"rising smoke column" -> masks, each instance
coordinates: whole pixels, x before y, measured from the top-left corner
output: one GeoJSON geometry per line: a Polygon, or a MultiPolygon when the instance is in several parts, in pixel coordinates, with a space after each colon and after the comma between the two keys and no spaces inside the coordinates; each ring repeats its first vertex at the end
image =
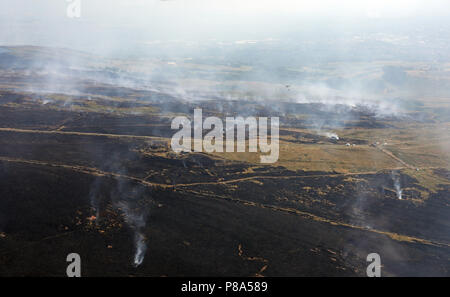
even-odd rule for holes
{"type": "Polygon", "coordinates": [[[100,210],[108,200],[114,208],[122,213],[125,222],[132,232],[134,244],[134,256],[132,262],[134,267],[140,266],[143,262],[147,249],[147,239],[145,235],[145,230],[148,214],[153,202],[151,196],[146,187],[131,181],[124,177],[128,176],[126,161],[135,160],[135,156],[128,152],[124,154],[110,154],[110,158],[105,162],[101,168],[107,172],[113,172],[120,176],[112,185],[107,179],[101,178],[96,179],[91,186],[90,195],[91,208],[97,213],[97,219],[100,214],[100,210]]]}
{"type": "Polygon", "coordinates": [[[135,252],[133,263],[134,266],[137,267],[142,264],[144,259],[147,248],[146,238],[143,232],[146,225],[146,216],[137,209],[130,207],[130,203],[127,201],[121,201],[117,203],[117,207],[122,211],[125,217],[126,222],[134,232],[134,236],[135,252]]]}
{"type": "Polygon", "coordinates": [[[339,136],[336,133],[332,132],[319,132],[318,134],[322,136],[324,136],[331,139],[339,140],[339,136]]]}
{"type": "MultiPolygon", "coordinates": [[[[141,205],[137,205],[137,201],[129,196],[130,193],[139,199],[143,197],[143,194],[141,189],[132,186],[125,182],[119,182],[119,191],[111,193],[112,203],[113,207],[122,213],[126,224],[129,226],[133,234],[135,250],[134,255],[133,264],[136,268],[143,262],[147,248],[147,239],[144,234],[144,230],[146,226],[147,212],[147,208],[141,205]]],[[[102,188],[102,179],[96,179],[91,187],[90,196],[91,209],[95,212],[95,222],[97,223],[100,219],[102,188]]]]}
{"type": "Polygon", "coordinates": [[[101,180],[98,176],[94,181],[92,185],[90,190],[89,197],[91,208],[95,213],[96,220],[100,218],[100,200],[99,198],[100,194],[101,180]]]}
{"type": "Polygon", "coordinates": [[[401,200],[402,200],[402,192],[400,180],[400,177],[397,172],[396,174],[393,170],[391,175],[397,195],[398,199],[401,200]]]}
{"type": "Polygon", "coordinates": [[[143,260],[144,260],[145,254],[147,249],[146,240],[145,236],[140,232],[136,232],[135,235],[135,240],[136,250],[134,260],[134,266],[137,267],[142,264],[143,260]]]}

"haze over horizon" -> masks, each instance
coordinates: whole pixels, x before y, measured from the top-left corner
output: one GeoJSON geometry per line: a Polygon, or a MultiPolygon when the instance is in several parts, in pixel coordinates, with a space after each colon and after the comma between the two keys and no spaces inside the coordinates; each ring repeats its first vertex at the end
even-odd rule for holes
{"type": "Polygon", "coordinates": [[[68,2],[61,0],[4,0],[0,5],[0,45],[38,45],[62,47],[86,51],[108,56],[150,56],[159,55],[169,49],[169,54],[178,55],[182,54],[191,55],[197,51],[202,52],[205,48],[220,49],[229,44],[243,44],[247,41],[292,42],[303,44],[314,42],[323,42],[331,39],[339,41],[344,45],[352,38],[356,36],[370,37],[370,33],[376,34],[381,32],[394,38],[412,38],[433,31],[436,38],[447,38],[450,34],[449,29],[450,3],[442,0],[425,1],[421,0],[405,1],[346,0],[342,1],[324,0],[320,1],[268,0],[227,1],[185,0],[115,1],[99,0],[81,1],[81,18],[69,18],[66,14],[68,2]]]}

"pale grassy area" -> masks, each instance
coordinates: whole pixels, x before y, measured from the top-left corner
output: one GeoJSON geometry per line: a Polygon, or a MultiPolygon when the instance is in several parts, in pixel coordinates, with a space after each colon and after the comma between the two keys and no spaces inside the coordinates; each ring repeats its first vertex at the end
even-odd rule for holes
{"type": "MultiPolygon", "coordinates": [[[[385,149],[412,167],[421,169],[434,168],[450,168],[450,124],[441,124],[404,125],[396,128],[380,129],[368,129],[358,128],[336,131],[341,137],[366,140],[369,144],[376,143],[378,147],[385,149]]],[[[284,141],[293,137],[284,135],[280,141],[279,161],[272,166],[282,166],[294,170],[320,171],[355,172],[372,172],[386,169],[401,168],[406,166],[383,152],[379,148],[368,145],[358,145],[349,147],[342,144],[321,143],[313,144],[303,144],[284,141]]],[[[256,164],[260,163],[260,153],[215,153],[214,154],[226,159],[238,161],[244,161],[256,164]]],[[[311,131],[296,129],[289,129],[294,131],[296,130],[311,133],[311,131]]]]}
{"type": "Polygon", "coordinates": [[[339,134],[343,137],[347,137],[363,139],[373,142],[377,142],[393,154],[414,167],[422,168],[425,167],[431,167],[450,168],[450,123],[440,123],[438,124],[404,125],[397,128],[381,129],[351,129],[343,131],[339,134]]]}
{"type": "Polygon", "coordinates": [[[408,169],[403,172],[418,180],[420,185],[427,188],[428,189],[433,192],[435,192],[438,188],[439,190],[439,185],[443,184],[447,184],[450,182],[449,181],[439,176],[433,174],[432,169],[425,169],[417,171],[408,169]]]}
{"type": "MultiPolygon", "coordinates": [[[[275,166],[282,166],[292,170],[321,171],[334,171],[346,173],[349,172],[371,172],[389,168],[389,169],[402,167],[402,164],[396,161],[375,148],[365,145],[350,147],[340,144],[300,144],[280,141],[279,161],[270,165],[275,166]]],[[[226,152],[222,153],[213,153],[228,160],[244,161],[256,164],[260,164],[260,153],[229,153],[226,152]]]]}
{"type": "Polygon", "coordinates": [[[364,145],[352,147],[348,147],[344,145],[326,144],[309,145],[286,143],[282,142],[280,145],[280,155],[279,164],[293,170],[297,169],[308,170],[333,171],[342,172],[355,172],[376,171],[388,168],[395,168],[400,167],[403,165],[374,148],[364,145]]]}

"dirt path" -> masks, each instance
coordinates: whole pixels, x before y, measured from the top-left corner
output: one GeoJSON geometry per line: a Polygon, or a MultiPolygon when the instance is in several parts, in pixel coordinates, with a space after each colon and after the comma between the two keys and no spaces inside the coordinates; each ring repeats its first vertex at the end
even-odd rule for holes
{"type": "Polygon", "coordinates": [[[406,167],[410,169],[416,170],[416,167],[409,164],[404,161],[398,157],[396,156],[391,152],[384,148],[377,146],[378,149],[382,152],[388,156],[404,165],[406,167]]]}
{"type": "MultiPolygon", "coordinates": [[[[301,175],[279,176],[253,176],[227,180],[220,181],[202,182],[171,184],[165,184],[150,182],[140,178],[113,172],[107,172],[96,168],[77,165],[71,165],[34,160],[19,159],[0,156],[0,161],[22,163],[42,166],[63,168],[91,175],[97,176],[121,178],[131,180],[142,184],[148,186],[166,188],[192,187],[204,185],[221,185],[237,183],[254,180],[258,180],[271,179],[275,180],[294,179],[303,179],[312,178],[329,177],[348,176],[367,175],[371,175],[379,173],[379,171],[358,172],[352,173],[317,174],[315,175],[301,175]]],[[[401,168],[392,168],[395,169],[403,169],[401,168]]]]}
{"type": "MultiPolygon", "coordinates": [[[[180,184],[175,184],[174,187],[189,187],[201,185],[210,185],[229,184],[255,180],[272,179],[276,180],[293,179],[301,179],[312,178],[329,177],[347,176],[366,175],[371,175],[379,173],[381,171],[368,171],[364,172],[344,173],[323,174],[309,175],[300,175],[278,176],[253,176],[240,178],[221,181],[207,182],[203,182],[180,184]]],[[[388,170],[399,170],[404,168],[402,167],[395,168],[391,168],[388,170]]]]}
{"type": "MultiPolygon", "coordinates": [[[[256,176],[231,180],[219,182],[203,182],[187,184],[177,184],[173,185],[169,184],[152,183],[139,178],[110,172],[106,172],[95,168],[75,165],[57,164],[34,160],[17,159],[5,157],[0,157],[0,161],[20,163],[44,166],[63,168],[91,175],[98,176],[128,179],[139,183],[145,186],[167,188],[189,187],[201,185],[220,184],[224,184],[233,183],[255,179],[265,179],[263,178],[276,179],[305,178],[322,177],[345,176],[367,174],[376,174],[377,172],[331,174],[302,176],[256,176]]],[[[185,189],[178,189],[182,191],[193,194],[199,197],[206,197],[231,201],[249,206],[263,208],[297,215],[320,222],[326,223],[332,225],[361,230],[387,236],[394,240],[399,241],[438,246],[450,247],[450,244],[435,242],[428,240],[400,234],[353,225],[347,223],[335,221],[306,212],[291,208],[286,208],[273,205],[254,202],[231,197],[217,195],[208,193],[185,189]]]]}
{"type": "MultiPolygon", "coordinates": [[[[83,132],[61,131],[64,126],[60,126],[58,130],[33,130],[29,129],[7,128],[0,128],[0,131],[22,133],[45,134],[75,135],[78,136],[92,136],[114,138],[129,138],[134,139],[153,140],[168,141],[168,139],[163,137],[151,136],[145,136],[122,134],[109,134],[103,133],[83,132]]],[[[402,164],[407,168],[415,170],[417,168],[409,164],[403,160],[396,156],[388,150],[377,145],[376,148],[391,158],[397,161],[402,164]]],[[[227,181],[223,182],[218,183],[229,183],[234,182],[232,181],[227,181]]],[[[236,181],[242,180],[240,181],[246,180],[245,178],[234,181],[236,181]]],[[[375,172],[367,172],[367,174],[372,174],[375,172]]],[[[404,169],[400,167],[401,168],[392,168],[395,169],[404,169]]],[[[354,175],[353,173],[349,173],[349,175],[354,175]]],[[[365,174],[364,172],[359,174],[365,174]]],[[[269,178],[268,176],[263,178],[269,178]]],[[[280,178],[278,177],[272,177],[275,178],[280,178]]]]}
{"type": "Polygon", "coordinates": [[[267,209],[301,216],[305,218],[335,226],[354,229],[378,234],[387,236],[393,240],[403,242],[416,243],[420,244],[444,247],[450,248],[450,244],[446,243],[437,242],[429,240],[401,234],[354,225],[348,223],[335,221],[306,212],[291,208],[280,207],[275,205],[259,203],[240,199],[231,197],[223,196],[207,193],[188,190],[184,190],[197,196],[204,196],[217,199],[227,200],[249,206],[267,209]]]}
{"type": "Polygon", "coordinates": [[[149,182],[142,179],[126,175],[116,173],[112,172],[106,172],[96,168],[89,167],[76,165],[72,165],[52,163],[42,161],[32,160],[19,159],[4,157],[0,157],[0,161],[29,164],[42,166],[62,168],[90,175],[97,176],[108,177],[121,178],[131,180],[142,184],[147,186],[167,188],[169,187],[173,187],[173,185],[162,184],[149,182]]]}
{"type": "Polygon", "coordinates": [[[94,133],[92,132],[74,132],[70,131],[50,130],[31,130],[27,129],[7,128],[0,128],[0,131],[11,132],[21,133],[42,134],[54,134],[65,135],[88,136],[106,137],[111,138],[128,138],[135,139],[152,140],[156,140],[167,141],[167,138],[160,137],[154,136],[141,136],[137,135],[117,134],[94,133]]]}

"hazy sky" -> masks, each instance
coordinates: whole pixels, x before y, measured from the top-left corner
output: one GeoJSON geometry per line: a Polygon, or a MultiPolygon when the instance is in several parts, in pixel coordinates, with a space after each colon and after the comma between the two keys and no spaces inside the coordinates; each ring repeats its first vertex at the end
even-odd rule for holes
{"type": "MultiPolygon", "coordinates": [[[[441,15],[448,15],[449,2],[445,0],[189,0],[81,0],[85,17],[94,17],[106,18],[117,17],[134,18],[163,16],[169,18],[194,15],[198,17],[203,14],[216,16],[220,15],[228,17],[247,17],[263,15],[283,14],[301,16],[335,16],[358,17],[410,17],[420,15],[432,16],[441,15]]],[[[39,18],[56,17],[65,14],[64,9],[70,0],[2,0],[0,5],[2,17],[6,14],[14,13],[16,18],[33,16],[39,18]]]]}
{"type": "MultiPolygon", "coordinates": [[[[1,0],[0,5],[0,44],[30,44],[84,48],[108,49],[123,46],[127,42],[152,42],[156,40],[172,40],[176,39],[193,40],[206,39],[233,40],[259,38],[270,38],[287,32],[304,29],[314,30],[318,23],[326,29],[328,23],[334,22],[330,27],[335,27],[334,23],[359,22],[363,21],[384,23],[396,20],[408,24],[420,19],[443,19],[450,16],[450,1],[446,0],[316,0],[312,1],[300,0],[121,0],[81,0],[81,19],[71,19],[67,17],[66,12],[69,0],[1,0]]],[[[442,25],[448,26],[448,22],[442,25]]]]}

